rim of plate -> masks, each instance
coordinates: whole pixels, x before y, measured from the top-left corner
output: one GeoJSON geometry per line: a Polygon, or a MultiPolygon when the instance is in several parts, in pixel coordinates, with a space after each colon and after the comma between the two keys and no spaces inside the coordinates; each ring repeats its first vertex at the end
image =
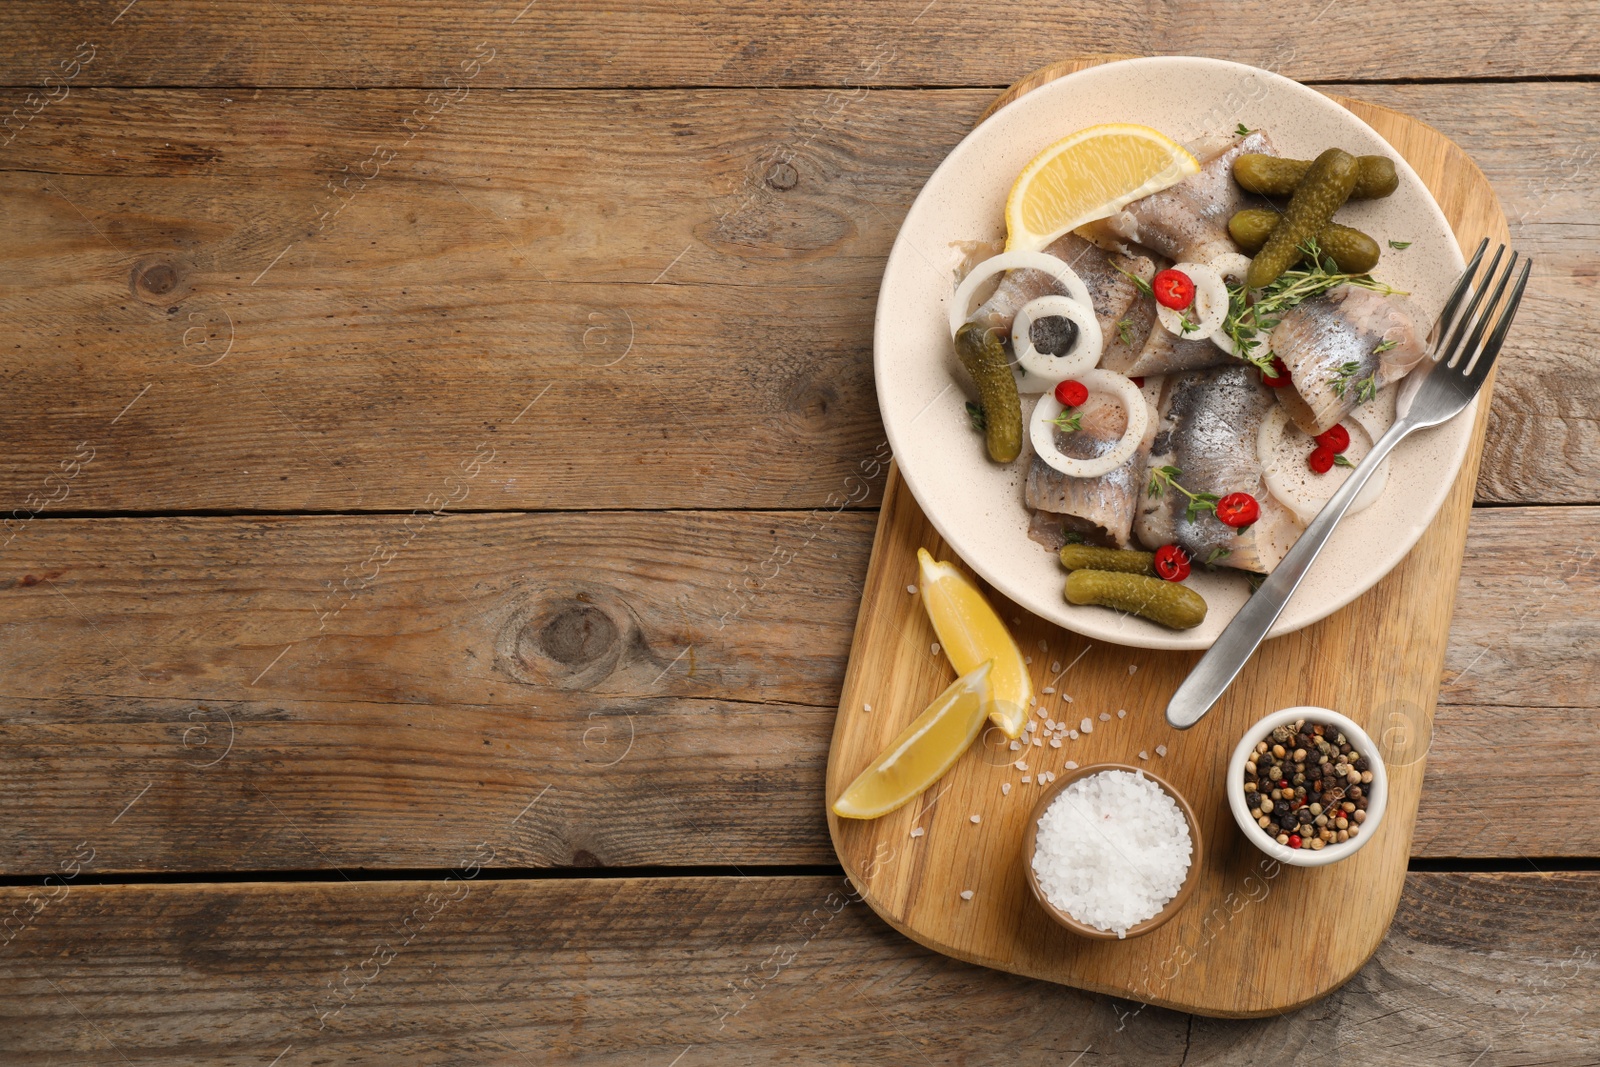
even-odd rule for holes
{"type": "MultiPolygon", "coordinates": [[[[1172,631],[1100,608],[1071,605],[1059,594],[1065,571],[1046,594],[1017,586],[973,540],[978,523],[989,520],[954,521],[944,508],[930,505],[936,462],[914,450],[907,438],[910,424],[891,416],[889,319],[896,314],[897,275],[909,270],[937,269],[916,245],[915,233],[925,226],[945,183],[976,165],[975,159],[990,143],[1025,130],[1046,131],[1040,147],[1073,131],[1050,120],[1052,106],[1075,94],[1093,90],[1095,82],[1171,77],[1187,70],[1264,80],[1268,105],[1275,95],[1287,94],[1305,108],[1367,135],[1389,149],[1401,178],[1401,188],[1422,194],[1416,204],[1445,241],[1454,272],[1441,286],[1452,284],[1466,264],[1449,222],[1430,191],[1403,156],[1366,122],[1322,93],[1276,73],[1240,63],[1203,57],[1165,56],[1120,60],[1084,68],[1027,92],[980,123],[953,148],[925,182],[903,220],[887,260],[874,316],[874,375],[880,412],[900,474],[930,522],[958,557],[991,586],[1024,609],[1083,636],[1125,646],[1177,650],[1208,649],[1237,610],[1237,604],[1221,619],[1214,610],[1196,631],[1172,631]]],[[[1397,533],[1362,576],[1331,592],[1324,588],[1314,602],[1303,597],[1321,573],[1324,582],[1351,546],[1337,552],[1341,529],[1313,566],[1298,598],[1290,603],[1267,637],[1277,637],[1306,627],[1343,608],[1381,581],[1408,553],[1437,515],[1465,460],[1479,400],[1475,399],[1466,412],[1442,426],[1407,439],[1394,452],[1390,463],[1399,465],[1429,440],[1448,449],[1437,460],[1421,508],[1412,508],[1410,520],[1397,518],[1397,533]]],[[[1438,308],[1419,307],[1419,322],[1431,329],[1438,308]]],[[[1024,527],[1029,515],[1018,493],[1013,505],[1024,527]]],[[[963,400],[971,383],[951,377],[963,400]]],[[[941,303],[953,296],[953,278],[940,294],[941,303]]],[[[948,391],[948,387],[926,403],[924,414],[948,391]]],[[[939,367],[953,361],[953,353],[940,353],[939,367]]],[[[1027,544],[1048,556],[1048,550],[1023,536],[1027,544]]],[[[1021,484],[1015,470],[1006,476],[1021,484]]]]}

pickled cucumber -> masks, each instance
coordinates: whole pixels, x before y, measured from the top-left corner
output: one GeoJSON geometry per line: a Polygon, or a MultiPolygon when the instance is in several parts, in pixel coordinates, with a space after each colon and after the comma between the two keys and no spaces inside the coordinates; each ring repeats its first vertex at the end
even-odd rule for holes
{"type": "Polygon", "coordinates": [[[1142,575],[1085,569],[1073,571],[1065,582],[1064,597],[1073,604],[1102,606],[1131,613],[1173,629],[1190,629],[1204,621],[1208,607],[1200,595],[1186,586],[1142,575]]]}
{"type": "Polygon", "coordinates": [[[990,459],[1007,464],[1016,459],[1021,450],[1022,434],[1021,404],[1015,379],[1002,344],[996,332],[970,322],[961,326],[955,338],[957,356],[977,385],[985,419],[986,444],[990,459]]]}
{"type": "Polygon", "coordinates": [[[1067,569],[1073,571],[1084,569],[1147,575],[1154,577],[1153,553],[1131,550],[1121,550],[1081,544],[1068,544],[1060,550],[1060,560],[1067,569]]]}
{"type": "Polygon", "coordinates": [[[1302,257],[1301,246],[1318,235],[1348,198],[1359,174],[1359,166],[1355,157],[1340,149],[1331,148],[1319,155],[1296,187],[1280,221],[1252,261],[1244,282],[1249,289],[1260,289],[1268,286],[1302,257]]]}
{"type": "MultiPolygon", "coordinates": [[[[1233,163],[1233,174],[1239,185],[1248,191],[1270,196],[1290,197],[1311,165],[1311,161],[1290,159],[1258,154],[1242,154],[1233,163]]],[[[1387,157],[1369,155],[1356,158],[1361,171],[1349,198],[1358,200],[1384,198],[1392,194],[1398,187],[1398,177],[1392,160],[1387,157]]]]}
{"type": "MultiPolygon", "coordinates": [[[[1377,242],[1361,231],[1335,223],[1328,223],[1316,236],[1318,247],[1333,259],[1341,272],[1358,274],[1370,272],[1379,262],[1381,250],[1377,242]]],[[[1246,209],[1235,214],[1228,224],[1230,234],[1246,253],[1254,254],[1264,245],[1281,217],[1276,211],[1262,209],[1246,209]]]]}

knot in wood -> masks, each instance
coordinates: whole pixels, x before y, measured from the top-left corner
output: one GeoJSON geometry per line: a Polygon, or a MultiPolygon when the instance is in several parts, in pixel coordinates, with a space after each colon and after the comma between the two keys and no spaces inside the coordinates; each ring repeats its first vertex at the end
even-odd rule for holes
{"type": "Polygon", "coordinates": [[[780,190],[788,190],[794,188],[798,181],[798,171],[791,163],[781,161],[776,163],[770,168],[766,177],[766,181],[772,188],[780,190]]]}

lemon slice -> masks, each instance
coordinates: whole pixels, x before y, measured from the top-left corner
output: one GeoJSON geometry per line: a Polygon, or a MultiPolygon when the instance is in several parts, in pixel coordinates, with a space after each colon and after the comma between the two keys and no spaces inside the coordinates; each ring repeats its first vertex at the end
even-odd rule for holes
{"type": "Polygon", "coordinates": [[[988,659],[995,663],[989,680],[990,696],[989,719],[1002,729],[1008,738],[1019,738],[1026,720],[1033,692],[1024,657],[1002,621],[977,588],[952,563],[935,561],[926,549],[919,549],[922,601],[945,652],[958,674],[966,674],[988,659]]]}
{"type": "Polygon", "coordinates": [[[831,807],[835,814],[845,818],[873,819],[898,809],[940,778],[968,748],[984,724],[989,695],[990,663],[984,662],[952,683],[848,786],[831,807]]]}
{"type": "Polygon", "coordinates": [[[1043,150],[1022,169],[1009,194],[1006,206],[1007,251],[1038,251],[1066,232],[1084,224],[1111,215],[1130,202],[1169,187],[1200,171],[1197,159],[1182,146],[1150,127],[1130,124],[1105,124],[1082,129],[1043,150]]]}

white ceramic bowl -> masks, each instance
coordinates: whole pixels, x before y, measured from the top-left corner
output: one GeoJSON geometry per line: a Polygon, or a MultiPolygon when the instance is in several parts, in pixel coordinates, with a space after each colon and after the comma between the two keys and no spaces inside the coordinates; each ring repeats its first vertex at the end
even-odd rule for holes
{"type": "MultiPolygon", "coordinates": [[[[956,554],[997,590],[1027,611],[1088,637],[1129,646],[1168,649],[1207,649],[1247,599],[1247,581],[1237,572],[1196,570],[1187,582],[1208,601],[1208,618],[1193,630],[1176,631],[1101,607],[1071,605],[1063,598],[1064,573],[1055,555],[1030,539],[1022,491],[1027,462],[995,465],[970,427],[964,405],[976,393],[954,354],[947,318],[964,243],[1004,237],[1004,200],[1018,172],[1039,150],[1080,128],[1106,122],[1145,123],[1181,141],[1234,130],[1236,124],[1265,129],[1283,154],[1311,159],[1329,145],[1394,158],[1400,186],[1390,198],[1345,205],[1339,219],[1372,234],[1386,250],[1375,275],[1411,295],[1412,311],[1425,329],[1434,321],[1464,262],[1446,218],[1410,165],[1372,128],[1318,91],[1264,70],[1224,61],[1187,57],[1155,57],[1094,66],[1038,88],[994,114],[954,148],[925,184],[903,223],[886,265],[875,319],[874,362],[879,406],[900,472],[924,512],[956,554]],[[1412,242],[1403,252],[1386,247],[1390,239],[1412,242]]],[[[1270,633],[1291,633],[1348,604],[1382,578],[1413,546],[1441,506],[1467,453],[1473,419],[1470,412],[1432,431],[1411,436],[1394,451],[1386,490],[1371,507],[1344,520],[1270,633]]]]}
{"type": "Polygon", "coordinates": [[[1382,821],[1387,801],[1387,782],[1386,769],[1377,747],[1363,729],[1348,717],[1324,708],[1304,706],[1281,710],[1256,722],[1236,746],[1227,771],[1226,791],[1230,809],[1243,834],[1254,845],[1272,858],[1289,865],[1307,867],[1324,866],[1346,858],[1365,846],[1375,835],[1382,821]],[[1276,727],[1292,723],[1303,718],[1334,726],[1346,735],[1355,750],[1369,761],[1374,780],[1364,788],[1368,795],[1367,817],[1357,838],[1346,842],[1331,844],[1319,850],[1289,848],[1268,836],[1249,813],[1243,788],[1244,767],[1257,744],[1266,739],[1276,727]]]}

